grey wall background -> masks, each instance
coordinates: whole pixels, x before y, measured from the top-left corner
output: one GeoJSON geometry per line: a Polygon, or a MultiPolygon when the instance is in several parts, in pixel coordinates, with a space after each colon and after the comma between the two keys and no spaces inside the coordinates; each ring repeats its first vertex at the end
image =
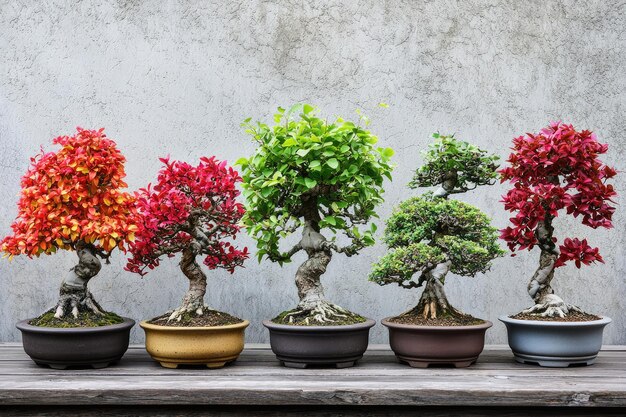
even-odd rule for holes
{"type": "MultiPolygon", "coordinates": [[[[270,121],[275,107],[305,100],[321,107],[325,115],[353,117],[355,108],[362,108],[373,120],[372,129],[380,136],[381,145],[396,148],[394,182],[387,185],[386,203],[379,210],[383,219],[400,200],[415,192],[405,187],[432,132],[452,133],[506,157],[512,137],[542,128],[549,120],[560,119],[594,131],[611,149],[605,160],[624,171],[626,79],[626,3],[622,1],[314,1],[151,1],[103,2],[0,2],[0,234],[5,236],[15,215],[20,179],[40,145],[49,150],[53,136],[72,133],[77,125],[91,128],[104,127],[126,155],[129,187],[134,190],[153,180],[160,165],[157,158],[166,154],[195,163],[200,156],[214,154],[231,162],[252,152],[255,146],[238,125],[246,117],[270,121]],[[381,100],[391,105],[387,110],[376,106],[381,100]]],[[[616,180],[619,206],[613,230],[591,231],[574,221],[561,221],[558,236],[585,236],[600,247],[606,263],[578,270],[570,266],[559,269],[555,285],[560,295],[587,310],[615,318],[605,335],[605,343],[626,344],[625,216],[626,172],[616,180]]],[[[210,272],[208,302],[213,306],[252,320],[248,342],[268,341],[260,322],[297,303],[293,277],[298,261],[283,268],[252,259],[233,276],[223,272],[210,272]]],[[[38,259],[17,258],[12,262],[0,260],[0,341],[20,340],[14,322],[37,315],[54,304],[60,279],[75,262],[75,253],[63,253],[38,259]]],[[[178,304],[188,284],[171,259],[144,279],[123,271],[124,257],[118,252],[90,286],[104,307],[136,319],[150,318],[178,304]]],[[[450,276],[446,286],[450,300],[463,310],[495,322],[498,315],[516,312],[531,304],[524,288],[538,261],[537,251],[497,260],[491,272],[473,279],[450,276]]],[[[381,243],[352,258],[336,256],[323,279],[330,300],[376,319],[398,313],[417,303],[419,292],[378,286],[365,280],[371,264],[386,250],[381,243]]],[[[505,188],[497,184],[460,197],[492,215],[496,226],[505,227],[508,217],[498,201],[505,188]]],[[[488,343],[505,343],[505,327],[498,322],[488,334],[488,343]]],[[[372,342],[386,342],[386,331],[379,325],[372,331],[372,342]]],[[[133,341],[142,342],[142,332],[134,330],[133,341]]]]}

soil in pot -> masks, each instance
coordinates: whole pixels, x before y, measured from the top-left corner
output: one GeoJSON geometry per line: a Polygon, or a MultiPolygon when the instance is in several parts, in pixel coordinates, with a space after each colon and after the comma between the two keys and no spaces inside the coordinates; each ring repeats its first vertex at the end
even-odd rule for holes
{"type": "Polygon", "coordinates": [[[59,318],[54,317],[55,313],[55,309],[51,309],[36,318],[29,320],[28,324],[33,326],[57,328],[95,327],[105,326],[123,323],[124,322],[124,318],[112,312],[106,312],[102,315],[98,315],[87,311],[80,311],[76,319],[73,315],[69,314],[59,318]]]}
{"type": "Polygon", "coordinates": [[[562,322],[580,322],[600,320],[602,319],[599,316],[583,312],[572,311],[563,317],[556,316],[554,317],[546,317],[539,315],[520,312],[518,314],[509,316],[510,318],[520,320],[534,320],[539,321],[562,322]]]}
{"type": "Polygon", "coordinates": [[[307,326],[332,326],[351,325],[361,323],[365,323],[368,319],[355,313],[345,310],[342,314],[346,318],[337,318],[332,321],[323,321],[311,320],[310,316],[297,314],[302,310],[296,309],[281,312],[277,317],[276,317],[271,320],[272,323],[284,325],[307,326]]]}
{"type": "Polygon", "coordinates": [[[146,334],[146,349],[153,359],[157,361],[165,368],[176,368],[181,365],[201,365],[210,368],[220,368],[227,364],[236,360],[244,347],[245,328],[249,325],[248,321],[238,318],[227,313],[209,309],[204,309],[201,315],[191,312],[187,312],[180,315],[175,319],[169,320],[171,312],[140,323],[146,334]]]}
{"type": "Polygon", "coordinates": [[[181,319],[169,320],[171,314],[167,313],[149,320],[148,323],[158,325],[176,327],[202,327],[223,326],[236,324],[245,322],[244,320],[221,311],[205,309],[202,315],[198,315],[192,312],[186,312],[178,317],[181,319]]]}
{"type": "Polygon", "coordinates": [[[486,322],[485,320],[479,319],[467,314],[459,314],[434,318],[426,317],[422,315],[416,314],[412,311],[401,315],[389,318],[388,321],[392,323],[401,324],[420,326],[465,326],[478,325],[486,322]]]}

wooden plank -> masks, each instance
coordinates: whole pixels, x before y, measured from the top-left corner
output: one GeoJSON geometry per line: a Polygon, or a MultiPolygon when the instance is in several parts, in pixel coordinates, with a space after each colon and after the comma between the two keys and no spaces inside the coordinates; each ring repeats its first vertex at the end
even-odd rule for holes
{"type": "Polygon", "coordinates": [[[237,416],[274,417],[280,416],[301,417],[347,417],[351,416],[368,417],[402,417],[406,416],[435,417],[454,417],[458,416],[475,417],[552,417],[556,416],[563,417],[615,416],[624,417],[623,410],[608,408],[594,408],[591,415],[589,409],[569,407],[535,407],[531,408],[505,407],[484,408],[480,407],[421,407],[417,409],[413,407],[385,406],[370,406],[366,407],[352,406],[321,407],[317,406],[207,406],[199,407],[195,405],[162,406],[136,406],[100,405],[92,405],[87,407],[75,406],[61,406],[53,408],[43,406],[24,406],[0,407],[0,415],[12,417],[38,416],[53,417],[91,417],[95,415],[102,417],[121,416],[148,417],[233,417],[237,416]]]}
{"type": "MultiPolygon", "coordinates": [[[[0,415],[12,417],[38,416],[53,417],[91,417],[95,415],[101,417],[122,416],[149,417],[233,417],[238,416],[273,417],[280,416],[303,417],[346,417],[350,416],[369,417],[402,417],[406,416],[435,417],[453,417],[457,416],[476,417],[555,417],[587,417],[591,415],[589,409],[570,407],[535,407],[531,408],[507,407],[423,407],[375,406],[362,407],[356,406],[337,406],[332,408],[316,406],[215,406],[177,405],[144,406],[92,405],[87,407],[75,406],[61,406],[52,408],[44,406],[22,406],[0,407],[0,415]]],[[[611,408],[593,408],[593,417],[606,416],[624,416],[623,410],[611,408]]]]}
{"type": "Polygon", "coordinates": [[[42,378],[38,376],[22,376],[0,384],[0,402],[4,404],[140,404],[169,404],[184,403],[207,404],[279,404],[290,405],[313,404],[336,405],[423,405],[478,406],[487,404],[505,406],[626,406],[626,380],[622,378],[603,378],[578,376],[576,380],[546,376],[536,379],[513,375],[506,378],[484,377],[477,378],[470,375],[411,376],[402,378],[384,376],[368,379],[340,376],[321,378],[317,376],[283,376],[276,378],[261,376],[232,377],[209,374],[183,375],[173,373],[166,378],[152,378],[122,377],[113,375],[97,376],[87,374],[73,375],[60,375],[54,378],[42,378]]]}
{"type": "Polygon", "coordinates": [[[259,404],[270,406],[316,406],[351,407],[355,406],[458,407],[506,406],[527,407],[626,407],[626,351],[623,347],[603,350],[594,366],[586,367],[549,369],[515,363],[507,346],[488,347],[475,366],[465,369],[443,368],[416,369],[397,363],[393,354],[384,346],[372,346],[358,367],[343,369],[293,369],[281,367],[266,345],[248,345],[238,362],[219,370],[200,368],[164,369],[150,359],[142,346],[133,346],[118,365],[100,370],[85,369],[60,371],[36,366],[25,354],[19,344],[0,345],[0,406],[59,406],[95,404],[103,406],[124,405],[182,405],[187,404],[255,406],[259,404]]]}

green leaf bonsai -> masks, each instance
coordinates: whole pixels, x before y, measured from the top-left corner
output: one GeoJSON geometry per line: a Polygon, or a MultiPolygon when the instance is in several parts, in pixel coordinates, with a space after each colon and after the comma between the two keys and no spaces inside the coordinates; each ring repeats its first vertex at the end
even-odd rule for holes
{"type": "Polygon", "coordinates": [[[417,170],[409,186],[413,188],[438,186],[437,190],[402,202],[387,222],[384,239],[391,250],[374,265],[369,279],[381,285],[393,283],[408,289],[425,286],[417,306],[395,318],[399,321],[409,324],[473,324],[474,318],[455,309],[448,301],[444,289],[445,276],[450,272],[465,276],[473,276],[479,272],[485,272],[491,267],[491,261],[504,253],[496,243],[498,236],[495,228],[490,226],[489,218],[478,209],[467,203],[448,199],[449,195],[469,191],[480,185],[490,185],[495,182],[498,157],[490,155],[466,142],[456,140],[453,136],[433,135],[435,140],[425,155],[425,164],[417,170]]]}
{"type": "MultiPolygon", "coordinates": [[[[244,123],[247,131],[259,145],[254,155],[236,162],[242,167],[244,195],[247,200],[247,209],[244,220],[249,232],[257,242],[259,262],[264,257],[280,264],[290,261],[297,252],[305,251],[308,257],[297,270],[295,280],[300,300],[297,308],[282,313],[272,321],[277,323],[300,325],[334,325],[361,322],[366,319],[326,300],[320,279],[335,252],[351,256],[357,254],[361,249],[374,243],[375,224],[364,230],[359,228],[376,215],[374,209],[382,200],[384,177],[391,179],[392,167],[389,160],[393,153],[391,148],[376,148],[377,137],[358,124],[339,118],[331,124],[319,117],[312,105],[294,105],[288,112],[280,107],[274,118],[275,125],[271,127],[262,123],[251,124],[248,118],[244,123]],[[280,240],[302,228],[302,237],[290,250],[282,251],[279,246],[280,240]],[[321,233],[326,228],[334,234],[343,233],[347,239],[347,244],[342,246],[334,238],[328,239],[321,233]]],[[[362,116],[359,121],[368,121],[362,116]]]]}

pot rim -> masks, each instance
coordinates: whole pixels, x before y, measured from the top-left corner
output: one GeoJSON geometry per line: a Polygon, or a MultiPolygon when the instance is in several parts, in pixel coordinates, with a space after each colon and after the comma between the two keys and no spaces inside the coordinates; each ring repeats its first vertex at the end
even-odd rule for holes
{"type": "Polygon", "coordinates": [[[528,320],[514,319],[506,315],[502,315],[497,319],[504,323],[521,324],[521,325],[553,327],[584,327],[591,326],[606,325],[613,321],[611,318],[604,316],[598,316],[602,318],[600,320],[582,321],[552,321],[532,320],[528,320]]]}
{"type": "Polygon", "coordinates": [[[57,334],[61,333],[74,334],[78,333],[80,334],[104,332],[111,332],[111,331],[128,329],[132,328],[136,322],[132,319],[127,317],[121,317],[125,320],[121,323],[103,326],[87,327],[76,327],[64,328],[50,327],[36,326],[29,324],[30,319],[22,320],[16,323],[16,327],[22,332],[39,333],[52,333],[57,334]]]}
{"type": "Polygon", "coordinates": [[[394,323],[388,320],[394,317],[387,317],[381,320],[381,324],[389,328],[405,329],[410,330],[428,330],[447,331],[476,330],[483,329],[487,329],[493,326],[492,322],[488,320],[484,320],[484,323],[474,325],[456,326],[437,326],[417,325],[394,323]]]}
{"type": "Polygon", "coordinates": [[[323,331],[330,332],[335,332],[350,331],[364,329],[368,329],[372,327],[377,323],[374,319],[366,318],[366,322],[344,325],[314,326],[293,325],[279,324],[275,323],[270,320],[263,320],[262,323],[266,328],[273,330],[281,330],[295,332],[319,332],[323,331]]]}
{"type": "Polygon", "coordinates": [[[244,319],[241,323],[231,324],[232,325],[212,326],[169,326],[159,325],[148,323],[148,320],[144,320],[139,323],[139,326],[145,330],[155,330],[167,332],[195,331],[202,330],[206,331],[227,330],[244,329],[248,327],[250,323],[249,321],[244,319]]]}

